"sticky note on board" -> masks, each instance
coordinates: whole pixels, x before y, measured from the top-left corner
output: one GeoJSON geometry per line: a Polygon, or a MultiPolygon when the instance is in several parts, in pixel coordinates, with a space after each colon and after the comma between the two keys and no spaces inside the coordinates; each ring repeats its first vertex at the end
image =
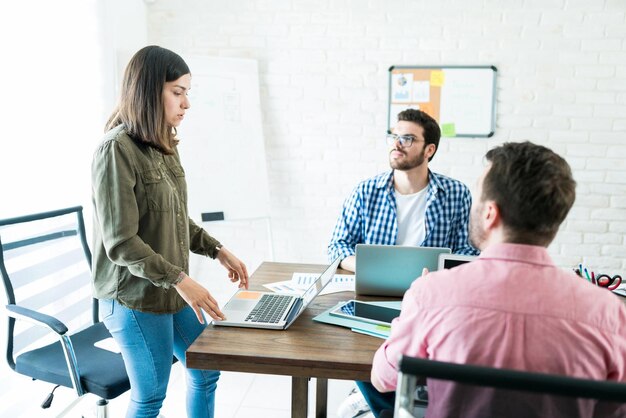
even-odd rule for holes
{"type": "Polygon", "coordinates": [[[433,115],[433,107],[431,103],[420,103],[419,106],[419,110],[420,110],[432,117],[433,115]]]}
{"type": "Polygon", "coordinates": [[[444,137],[455,137],[456,135],[455,123],[445,123],[441,125],[441,131],[442,131],[441,135],[444,137]]]}
{"type": "Polygon", "coordinates": [[[443,71],[439,70],[433,70],[435,71],[431,71],[430,78],[430,84],[433,86],[440,87],[444,85],[445,80],[445,76],[443,71]]]}

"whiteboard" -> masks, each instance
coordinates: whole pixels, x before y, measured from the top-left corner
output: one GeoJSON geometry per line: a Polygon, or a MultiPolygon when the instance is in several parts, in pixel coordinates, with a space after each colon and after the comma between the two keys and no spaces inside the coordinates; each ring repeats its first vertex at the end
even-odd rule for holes
{"type": "Polygon", "coordinates": [[[392,66],[389,70],[389,86],[388,131],[397,123],[397,114],[405,109],[412,108],[422,110],[439,122],[443,137],[491,137],[495,134],[496,102],[496,81],[497,69],[493,66],[392,66]]]}
{"type": "Polygon", "coordinates": [[[225,220],[249,219],[269,216],[269,199],[267,170],[261,117],[257,60],[248,59],[196,56],[184,58],[192,73],[191,89],[189,95],[191,106],[178,130],[179,150],[188,186],[188,202],[190,218],[200,222],[202,213],[223,213],[225,220]]]}

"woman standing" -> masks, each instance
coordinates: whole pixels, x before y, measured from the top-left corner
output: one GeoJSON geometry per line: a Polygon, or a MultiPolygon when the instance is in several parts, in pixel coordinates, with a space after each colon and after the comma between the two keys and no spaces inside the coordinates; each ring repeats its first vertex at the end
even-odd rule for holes
{"type": "MultiPolygon", "coordinates": [[[[156,417],[165,397],[173,355],[185,365],[185,351],[206,326],[202,309],[213,319],[222,319],[223,315],[213,297],[204,287],[187,275],[189,264],[189,251],[216,259],[225,267],[232,282],[239,282],[239,287],[248,287],[248,273],[243,263],[188,217],[185,175],[177,151],[176,127],[180,125],[190,104],[187,96],[191,81],[190,70],[182,58],[173,52],[157,46],[149,46],[137,51],[126,68],[119,102],[107,124],[104,140],[95,153],[92,165],[92,182],[94,209],[94,245],[93,268],[95,296],[100,300],[101,317],[120,348],[131,383],[131,398],[126,417],[156,417]]],[[[187,416],[192,417],[214,417],[214,396],[219,372],[187,369],[187,416]]]]}

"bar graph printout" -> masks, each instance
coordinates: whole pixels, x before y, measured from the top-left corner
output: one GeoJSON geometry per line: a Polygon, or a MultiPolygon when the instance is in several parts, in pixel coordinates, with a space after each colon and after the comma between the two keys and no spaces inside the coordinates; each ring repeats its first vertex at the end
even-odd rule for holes
{"type": "MultiPolygon", "coordinates": [[[[320,275],[316,273],[308,273],[294,272],[291,280],[266,284],[265,287],[275,292],[296,295],[301,295],[313,282],[320,275]]],[[[336,274],[331,281],[321,293],[321,295],[340,292],[349,291],[354,292],[355,288],[354,275],[340,274],[336,274]]]]}

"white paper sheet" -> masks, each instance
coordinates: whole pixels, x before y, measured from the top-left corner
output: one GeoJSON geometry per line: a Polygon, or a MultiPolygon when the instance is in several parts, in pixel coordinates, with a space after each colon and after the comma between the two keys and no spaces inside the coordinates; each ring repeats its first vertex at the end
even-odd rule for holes
{"type": "MultiPolygon", "coordinates": [[[[285,294],[302,295],[307,288],[312,284],[314,280],[318,278],[320,274],[314,273],[308,273],[294,272],[291,280],[271,283],[264,285],[268,289],[277,293],[285,294]]],[[[319,295],[349,291],[354,292],[355,288],[354,275],[340,274],[336,274],[331,281],[322,291],[319,295]]]]}

